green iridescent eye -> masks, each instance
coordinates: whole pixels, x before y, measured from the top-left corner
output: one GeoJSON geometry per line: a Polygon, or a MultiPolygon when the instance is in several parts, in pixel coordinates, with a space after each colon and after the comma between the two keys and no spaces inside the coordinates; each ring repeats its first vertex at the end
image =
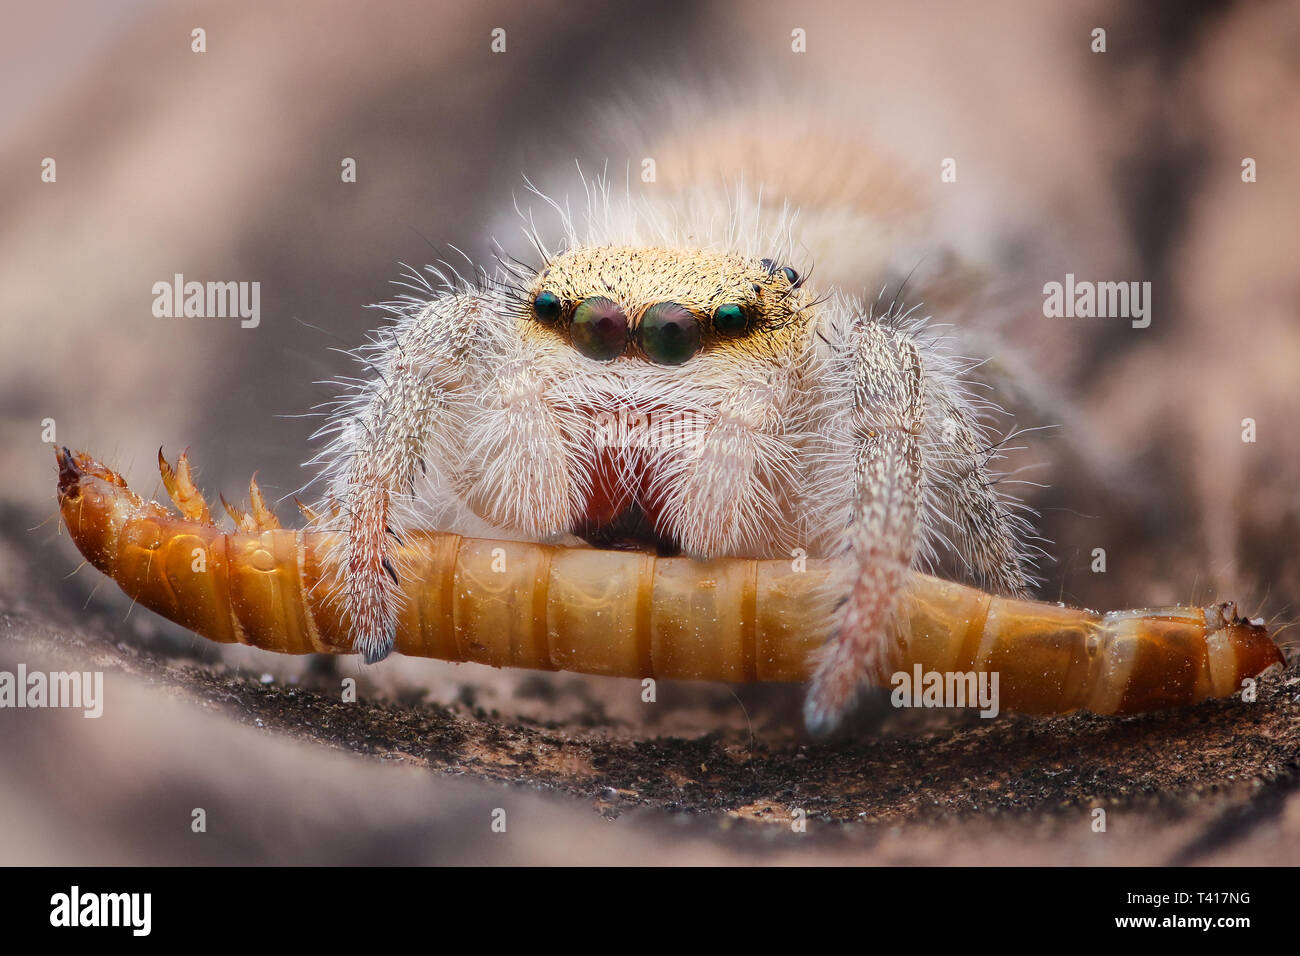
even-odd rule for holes
{"type": "Polygon", "coordinates": [[[533,300],[533,311],[539,320],[550,323],[556,321],[560,317],[562,309],[561,300],[552,292],[542,292],[533,300]]]}
{"type": "Polygon", "coordinates": [[[671,302],[661,302],[650,307],[643,315],[638,332],[642,347],[650,358],[657,363],[665,365],[679,365],[691,358],[699,349],[701,342],[701,332],[699,323],[695,316],[679,304],[671,302]]]}
{"type": "Polygon", "coordinates": [[[786,266],[780,270],[791,284],[792,286],[797,287],[801,284],[801,280],[797,271],[790,267],[786,266]]]}
{"type": "Polygon", "coordinates": [[[720,332],[730,335],[738,334],[744,331],[747,323],[745,312],[742,305],[731,303],[718,306],[713,313],[713,321],[715,326],[720,332]]]}

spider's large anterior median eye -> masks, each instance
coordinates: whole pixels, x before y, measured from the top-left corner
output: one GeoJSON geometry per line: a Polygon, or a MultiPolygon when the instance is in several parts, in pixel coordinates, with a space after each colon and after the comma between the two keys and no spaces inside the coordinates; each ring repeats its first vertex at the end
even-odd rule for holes
{"type": "Polygon", "coordinates": [[[559,319],[562,311],[562,304],[558,296],[551,292],[545,291],[537,295],[533,301],[533,310],[538,319],[544,322],[552,323],[559,319]]]}
{"type": "Polygon", "coordinates": [[[698,351],[701,341],[700,324],[694,315],[682,306],[673,302],[661,302],[652,306],[644,313],[639,328],[641,346],[649,357],[659,364],[676,365],[685,362],[698,351]]]}
{"type": "Polygon", "coordinates": [[[728,303],[719,306],[714,310],[713,317],[714,326],[721,332],[730,335],[740,334],[745,330],[747,319],[743,306],[733,303],[728,303]]]}
{"type": "Polygon", "coordinates": [[[595,296],[585,299],[575,310],[571,326],[571,336],[575,347],[584,355],[590,358],[603,361],[612,359],[622,353],[628,341],[629,330],[626,316],[618,304],[605,297],[595,296]]]}

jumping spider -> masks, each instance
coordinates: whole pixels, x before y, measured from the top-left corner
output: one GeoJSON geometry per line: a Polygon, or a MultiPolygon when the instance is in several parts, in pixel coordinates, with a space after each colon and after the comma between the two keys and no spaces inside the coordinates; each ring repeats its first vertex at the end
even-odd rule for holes
{"type": "Polygon", "coordinates": [[[345,400],[323,459],[331,497],[341,503],[347,541],[337,570],[357,649],[372,663],[392,650],[398,585],[403,571],[390,561],[390,542],[416,523],[536,540],[583,539],[598,546],[632,542],[694,557],[786,557],[800,547],[811,555],[844,555],[835,615],[806,700],[805,721],[814,732],[834,729],[870,683],[887,684],[894,650],[890,619],[911,569],[933,562],[940,546],[952,550],[986,589],[1014,595],[1030,585],[1026,522],[993,487],[986,417],[996,407],[973,396],[964,366],[924,324],[887,309],[884,316],[832,288],[819,290],[776,249],[772,233],[731,228],[727,240],[647,238],[636,216],[609,216],[580,236],[570,223],[566,248],[533,271],[502,257],[499,269],[395,305],[396,323],[380,331],[361,355],[375,375],[345,400]],[[610,443],[601,440],[593,423],[611,414],[688,423],[693,441],[610,443]]]}

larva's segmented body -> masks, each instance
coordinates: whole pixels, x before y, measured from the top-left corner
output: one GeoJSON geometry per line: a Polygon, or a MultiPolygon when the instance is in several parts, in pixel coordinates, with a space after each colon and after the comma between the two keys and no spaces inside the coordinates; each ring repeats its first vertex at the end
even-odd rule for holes
{"type": "MultiPolygon", "coordinates": [[[[394,648],[401,653],[457,661],[617,676],[741,681],[804,681],[810,677],[810,658],[823,640],[830,611],[824,585],[834,569],[829,561],[808,560],[805,566],[782,560],[660,558],[648,552],[623,552],[477,539],[437,532],[407,534],[398,557],[407,571],[394,648]]],[[[1129,714],[1228,696],[1283,658],[1262,625],[1240,618],[1231,604],[1124,611],[1104,614],[990,594],[929,576],[913,574],[896,635],[901,670],[999,673],[1001,707],[1022,712],[1129,714]]],[[[339,544],[336,533],[281,529],[253,485],[253,507],[247,514],[231,509],[241,530],[227,533],[212,523],[183,457],[174,472],[164,466],[164,480],[185,517],[133,495],[118,475],[87,456],[60,451],[59,503],[65,523],[82,554],[138,603],[210,639],[288,653],[352,653],[346,610],[319,585],[339,544]]]]}

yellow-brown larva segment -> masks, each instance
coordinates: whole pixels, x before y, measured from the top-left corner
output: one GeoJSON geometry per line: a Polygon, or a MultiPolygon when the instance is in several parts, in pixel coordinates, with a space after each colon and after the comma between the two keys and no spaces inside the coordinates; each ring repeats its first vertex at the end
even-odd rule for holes
{"type": "MultiPolygon", "coordinates": [[[[805,681],[810,675],[809,658],[824,640],[830,617],[826,596],[831,564],[810,559],[798,569],[782,560],[658,558],[650,554],[484,540],[428,531],[409,534],[392,556],[406,574],[395,648],[399,653],[484,664],[618,676],[738,681],[805,681]]],[[[904,603],[899,639],[901,671],[998,672],[1001,708],[1024,712],[1126,714],[1177,706],[1233,694],[1243,681],[1283,661],[1264,627],[1241,620],[1228,605],[1121,611],[1105,614],[994,595],[916,573],[904,603]]],[[[242,643],[284,653],[350,653],[349,628],[337,601],[326,600],[326,556],[337,553],[342,541],[336,533],[277,529],[235,534],[179,517],[132,494],[118,475],[86,456],[60,452],[59,500],[64,521],[82,554],[142,605],[214,641],[242,643]]],[[[200,513],[192,494],[187,506],[200,513]]]]}

